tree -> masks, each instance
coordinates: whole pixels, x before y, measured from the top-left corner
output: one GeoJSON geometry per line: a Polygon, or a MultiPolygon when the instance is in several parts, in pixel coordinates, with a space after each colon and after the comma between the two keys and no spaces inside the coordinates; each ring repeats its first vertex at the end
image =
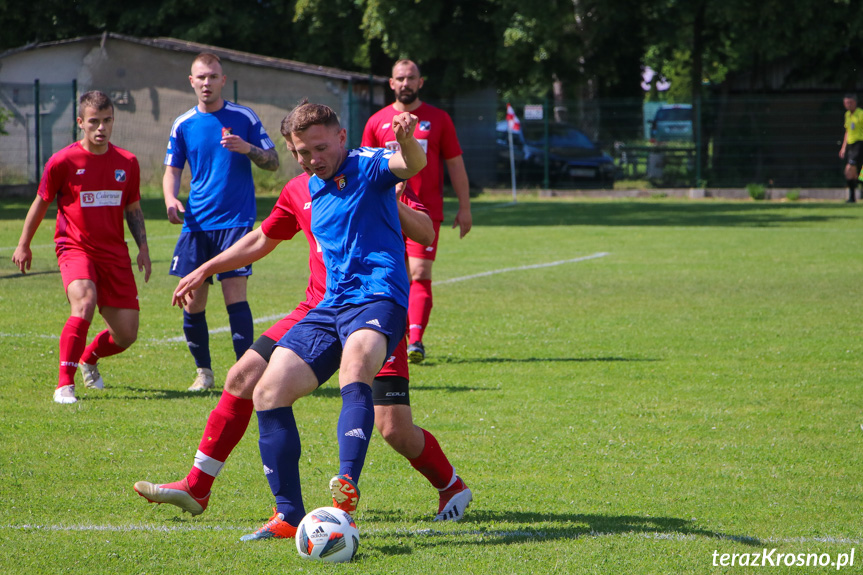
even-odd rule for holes
{"type": "Polygon", "coordinates": [[[5,125],[8,120],[12,118],[12,113],[8,110],[4,108],[0,107],[0,135],[8,135],[8,131],[5,130],[5,125]]]}

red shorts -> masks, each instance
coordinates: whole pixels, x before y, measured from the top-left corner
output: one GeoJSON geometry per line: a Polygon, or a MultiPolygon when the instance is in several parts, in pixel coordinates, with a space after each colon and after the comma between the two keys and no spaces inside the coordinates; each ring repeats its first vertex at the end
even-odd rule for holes
{"type": "Polygon", "coordinates": [[[315,306],[308,301],[304,301],[297,306],[292,312],[277,322],[263,333],[262,336],[266,336],[276,342],[280,340],[293,326],[305,317],[309,310],[313,309],[315,306]]]}
{"type": "Polygon", "coordinates": [[[409,380],[409,373],[407,353],[407,345],[406,338],[402,338],[395,350],[392,356],[387,359],[383,367],[379,372],[376,377],[396,376],[409,380]]]}
{"type": "Polygon", "coordinates": [[[85,279],[93,281],[97,290],[97,305],[100,309],[106,306],[118,308],[139,310],[138,294],[133,272],[130,266],[122,266],[114,264],[101,263],[93,259],[84,252],[76,250],[66,250],[57,256],[65,291],[71,283],[76,280],[85,279]]]}
{"type": "Polygon", "coordinates": [[[442,222],[438,221],[433,221],[435,232],[435,237],[433,243],[429,246],[425,246],[414,241],[409,238],[406,238],[406,252],[408,257],[434,261],[436,257],[439,235],[440,229],[442,222]]]}

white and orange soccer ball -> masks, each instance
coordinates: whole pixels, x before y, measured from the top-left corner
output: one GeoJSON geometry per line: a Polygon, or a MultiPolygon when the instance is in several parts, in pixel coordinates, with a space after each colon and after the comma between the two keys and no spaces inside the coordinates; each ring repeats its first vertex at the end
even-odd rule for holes
{"type": "Polygon", "coordinates": [[[299,554],[306,559],[319,560],[330,562],[347,562],[353,558],[358,548],[359,542],[359,533],[353,518],[347,513],[334,507],[321,507],[312,511],[305,516],[298,526],[296,536],[296,543],[299,554]]]}

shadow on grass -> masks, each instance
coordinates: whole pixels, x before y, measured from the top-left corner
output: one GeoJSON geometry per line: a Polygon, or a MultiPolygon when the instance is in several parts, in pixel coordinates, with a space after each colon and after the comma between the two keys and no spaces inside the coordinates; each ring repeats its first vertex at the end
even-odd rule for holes
{"type": "MultiPolygon", "coordinates": [[[[110,393],[91,392],[87,389],[86,396],[82,398],[79,393],[79,399],[86,401],[114,401],[121,400],[125,401],[142,400],[170,400],[196,398],[211,398],[218,399],[223,390],[221,384],[205,391],[189,391],[178,384],[179,389],[151,388],[143,388],[120,385],[109,389],[110,393]]],[[[418,383],[414,386],[416,390],[431,391],[464,392],[491,391],[498,391],[493,389],[459,386],[425,386],[418,383]]],[[[336,383],[326,383],[306,397],[315,398],[341,399],[340,389],[336,383]]]]}
{"type": "MultiPolygon", "coordinates": [[[[580,202],[527,201],[512,205],[493,206],[479,203],[473,211],[473,226],[511,226],[515,227],[538,226],[658,226],[771,227],[801,224],[824,223],[841,220],[857,219],[849,210],[855,209],[844,204],[822,203],[803,203],[799,204],[779,203],[711,202],[690,201],[684,202],[618,201],[580,202]]],[[[447,221],[455,214],[454,206],[448,206],[447,221]]]]}
{"type": "Polygon", "coordinates": [[[479,358],[469,358],[447,357],[426,360],[419,366],[429,366],[453,364],[481,364],[485,363],[489,364],[504,363],[540,363],[571,362],[580,363],[603,362],[651,362],[660,361],[659,359],[647,358],[628,358],[622,357],[611,356],[607,357],[584,357],[562,358],[505,358],[501,357],[479,358]]]}
{"type": "Polygon", "coordinates": [[[50,271],[31,272],[27,272],[25,275],[19,272],[11,274],[5,275],[0,275],[0,280],[9,279],[25,278],[25,277],[42,275],[53,274],[58,274],[60,273],[59,269],[50,271]]]}
{"type": "MultiPolygon", "coordinates": [[[[434,529],[412,532],[396,529],[386,537],[412,537],[417,545],[433,547],[445,545],[450,546],[517,544],[522,542],[609,536],[624,534],[641,535],[648,538],[667,539],[704,538],[733,541],[755,547],[764,546],[763,542],[756,537],[728,534],[699,528],[690,520],[672,517],[646,517],[629,515],[569,514],[552,514],[488,511],[472,511],[458,524],[461,529],[441,531],[434,529]],[[462,529],[472,524],[477,524],[476,528],[462,529]]],[[[370,523],[403,520],[403,517],[393,517],[394,513],[375,512],[367,509],[363,514],[363,520],[370,523]]],[[[376,549],[386,554],[404,554],[404,547],[381,546],[376,549]]],[[[414,520],[421,521],[426,517],[418,517],[414,520]]]]}
{"type": "MultiPolygon", "coordinates": [[[[646,200],[575,201],[525,200],[513,205],[504,203],[498,204],[476,203],[473,209],[473,226],[480,226],[703,226],[735,226],[762,227],[829,222],[856,218],[852,212],[857,207],[833,203],[798,203],[697,201],[661,202],[646,200]]],[[[24,220],[33,198],[0,199],[0,220],[24,220]]],[[[143,198],[141,204],[146,220],[166,220],[165,206],[162,198],[143,198]]],[[[257,196],[257,222],[269,215],[277,199],[276,195],[257,196]]],[[[446,220],[451,221],[455,214],[457,204],[454,199],[446,198],[446,220]]],[[[48,222],[56,219],[56,204],[52,204],[45,218],[48,222]]]]}
{"type": "Polygon", "coordinates": [[[204,391],[188,391],[182,384],[177,384],[178,389],[152,388],[140,388],[120,385],[115,387],[106,385],[106,389],[109,393],[104,394],[87,390],[84,401],[112,401],[121,400],[125,401],[142,400],[167,400],[197,398],[212,398],[216,401],[223,391],[220,386],[204,391]]]}

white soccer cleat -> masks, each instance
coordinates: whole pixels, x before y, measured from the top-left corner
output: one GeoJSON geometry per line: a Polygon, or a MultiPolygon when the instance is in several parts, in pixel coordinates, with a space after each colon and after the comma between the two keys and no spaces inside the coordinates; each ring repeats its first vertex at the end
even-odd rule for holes
{"type": "Polygon", "coordinates": [[[81,370],[85,387],[89,389],[95,389],[102,390],[104,387],[104,382],[101,376],[97,364],[89,364],[82,362],[78,365],[81,370]]]}
{"type": "Polygon", "coordinates": [[[189,488],[187,478],[181,481],[167,484],[155,484],[144,481],[139,481],[134,484],[135,491],[150,502],[159,504],[164,503],[174,505],[194,516],[203,513],[207,506],[210,496],[209,492],[205,497],[199,498],[194,496],[189,488]]]}
{"type": "Polygon", "coordinates": [[[440,492],[439,510],[437,515],[435,516],[434,521],[458,521],[463,518],[465,511],[472,500],[472,492],[459,476],[456,481],[450,488],[440,492]]]}
{"type": "Polygon", "coordinates": [[[69,404],[76,403],[77,399],[74,392],[74,385],[67,385],[55,389],[53,396],[54,402],[62,404],[69,404]]]}
{"type": "Polygon", "coordinates": [[[212,370],[208,368],[197,368],[197,376],[193,384],[188,389],[188,391],[204,391],[214,387],[214,375],[212,370]]]}

